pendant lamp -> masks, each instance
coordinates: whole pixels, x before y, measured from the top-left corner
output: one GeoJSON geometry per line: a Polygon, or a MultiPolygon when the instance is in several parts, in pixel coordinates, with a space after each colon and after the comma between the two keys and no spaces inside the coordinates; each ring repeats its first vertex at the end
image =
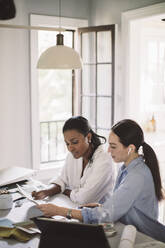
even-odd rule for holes
{"type": "MultiPolygon", "coordinates": [[[[38,69],[77,69],[82,68],[82,61],[77,51],[74,50],[74,49],[67,46],[64,46],[64,41],[63,43],[64,37],[64,35],[60,33],[58,33],[56,39],[56,46],[49,47],[49,48],[42,53],[38,61],[37,66],[38,69]]],[[[59,0],[59,19],[61,19],[61,0],[59,0]]]]}

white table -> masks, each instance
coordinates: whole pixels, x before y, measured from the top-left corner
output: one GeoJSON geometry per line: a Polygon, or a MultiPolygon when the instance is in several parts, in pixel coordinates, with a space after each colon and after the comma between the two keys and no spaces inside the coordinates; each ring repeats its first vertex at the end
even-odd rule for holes
{"type": "MultiPolygon", "coordinates": [[[[33,203],[29,201],[25,201],[25,203],[20,207],[14,208],[14,207],[10,210],[0,210],[0,217],[2,218],[4,217],[9,219],[14,222],[18,222],[25,221],[29,218],[35,216],[33,215],[38,215],[38,212],[35,213],[31,210],[35,208],[33,203]]],[[[37,248],[39,243],[39,235],[36,235],[34,238],[29,241],[25,243],[21,243],[15,240],[9,239],[0,240],[0,248],[29,248],[37,248]]],[[[78,206],[72,202],[68,197],[62,194],[60,194],[52,198],[51,202],[55,203],[62,206],[74,208],[78,206]]],[[[120,223],[116,223],[115,226],[117,232],[116,236],[109,238],[108,239],[112,248],[118,248],[118,246],[120,242],[121,235],[124,227],[124,225],[120,223]]],[[[135,243],[136,244],[138,244],[146,242],[153,241],[153,239],[141,233],[137,232],[135,243]]],[[[36,211],[40,211],[37,208],[36,211]]]]}

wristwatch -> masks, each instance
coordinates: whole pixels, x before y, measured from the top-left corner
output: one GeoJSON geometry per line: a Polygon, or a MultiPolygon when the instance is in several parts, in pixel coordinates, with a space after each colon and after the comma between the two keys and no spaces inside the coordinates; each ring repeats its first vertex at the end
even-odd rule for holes
{"type": "Polygon", "coordinates": [[[67,219],[72,219],[72,209],[68,209],[66,216],[67,219]]]}

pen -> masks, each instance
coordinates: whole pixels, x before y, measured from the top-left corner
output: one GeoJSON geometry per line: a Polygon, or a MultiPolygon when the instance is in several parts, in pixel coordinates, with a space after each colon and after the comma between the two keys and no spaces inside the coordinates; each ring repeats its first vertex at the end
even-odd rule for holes
{"type": "Polygon", "coordinates": [[[20,197],[12,201],[15,202],[19,200],[25,199],[27,197],[20,197]]]}

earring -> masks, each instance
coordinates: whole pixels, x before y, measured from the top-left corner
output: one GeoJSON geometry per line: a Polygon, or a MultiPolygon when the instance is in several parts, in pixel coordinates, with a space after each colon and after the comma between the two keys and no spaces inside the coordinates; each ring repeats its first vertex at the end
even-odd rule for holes
{"type": "Polygon", "coordinates": [[[129,147],[128,154],[129,155],[131,153],[132,149],[130,148],[129,147]]]}
{"type": "Polygon", "coordinates": [[[91,140],[88,140],[88,143],[91,143],[91,140]]]}

